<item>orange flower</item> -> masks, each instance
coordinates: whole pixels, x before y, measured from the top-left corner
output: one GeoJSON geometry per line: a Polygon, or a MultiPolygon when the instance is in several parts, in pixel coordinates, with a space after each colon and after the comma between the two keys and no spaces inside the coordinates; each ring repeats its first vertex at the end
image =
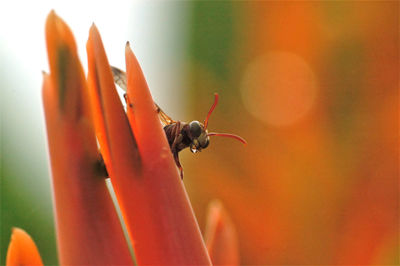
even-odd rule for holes
{"type": "Polygon", "coordinates": [[[106,57],[99,33],[96,27],[92,25],[87,46],[89,71],[88,81],[96,127],[96,131],[105,162],[111,178],[135,252],[136,259],[139,264],[211,264],[190,204],[173,159],[168,143],[157,114],[156,109],[140,67],[129,46],[125,47],[128,85],[127,94],[134,108],[128,108],[129,123],[116,91],[110,67],[106,57]]]}
{"type": "MultiPolygon", "coordinates": [[[[105,182],[105,171],[101,167],[99,150],[96,141],[96,136],[128,230],[129,237],[133,244],[137,264],[163,264],[186,265],[193,264],[210,265],[211,263],[189,200],[181,180],[141,69],[129,46],[126,47],[126,54],[128,85],[127,95],[135,108],[129,109],[127,116],[116,91],[111,71],[98,30],[93,24],[87,45],[89,72],[87,81],[78,57],[74,37],[67,25],[52,11],[47,18],[46,27],[46,39],[50,69],[50,74],[44,73],[43,98],[48,137],[55,205],[57,240],[60,264],[72,265],[111,264],[129,265],[133,263],[123,231],[105,182]]],[[[39,254],[34,261],[41,262],[39,254]]],[[[13,240],[9,247],[15,247],[13,240]]]]}

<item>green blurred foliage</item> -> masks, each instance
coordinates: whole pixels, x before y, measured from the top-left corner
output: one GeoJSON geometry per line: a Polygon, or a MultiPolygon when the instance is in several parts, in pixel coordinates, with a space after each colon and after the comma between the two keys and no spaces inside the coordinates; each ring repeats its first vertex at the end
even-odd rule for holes
{"type": "Polygon", "coordinates": [[[31,90],[39,90],[35,86],[27,81],[27,76],[19,76],[20,70],[11,54],[6,54],[4,50],[0,49],[0,54],[3,61],[3,65],[7,65],[7,72],[0,81],[1,103],[1,127],[0,182],[0,264],[4,264],[12,227],[19,227],[29,233],[38,246],[39,251],[46,265],[52,265],[57,264],[57,256],[50,184],[50,179],[46,163],[47,159],[44,129],[42,124],[43,118],[37,117],[42,114],[37,110],[33,110],[36,106],[32,104],[33,99],[27,94],[19,94],[18,91],[31,90]]]}

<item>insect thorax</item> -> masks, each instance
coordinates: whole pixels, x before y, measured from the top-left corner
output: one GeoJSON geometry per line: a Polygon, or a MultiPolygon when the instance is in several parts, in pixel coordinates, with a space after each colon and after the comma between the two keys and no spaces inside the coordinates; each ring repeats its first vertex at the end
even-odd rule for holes
{"type": "Polygon", "coordinates": [[[177,152],[178,152],[190,146],[191,142],[191,140],[188,135],[188,124],[186,123],[181,122],[179,123],[174,123],[164,126],[164,131],[166,135],[170,147],[172,147],[173,143],[178,136],[175,135],[177,134],[181,134],[182,135],[182,139],[178,142],[175,148],[177,152]],[[180,128],[177,130],[178,125],[180,128]]]}

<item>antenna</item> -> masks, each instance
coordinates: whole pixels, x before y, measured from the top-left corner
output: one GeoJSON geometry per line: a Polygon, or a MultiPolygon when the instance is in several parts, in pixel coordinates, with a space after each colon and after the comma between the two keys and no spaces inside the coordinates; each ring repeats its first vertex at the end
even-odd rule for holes
{"type": "Polygon", "coordinates": [[[204,129],[206,130],[208,125],[208,121],[210,117],[218,102],[219,97],[217,93],[214,93],[214,97],[215,96],[214,102],[210,109],[204,122],[204,129]]]}
{"type": "MultiPolygon", "coordinates": [[[[219,136],[232,138],[237,140],[241,142],[245,145],[248,143],[241,137],[240,136],[228,133],[224,133],[210,132],[212,133],[208,133],[207,136],[219,136]]],[[[210,117],[218,102],[219,97],[217,93],[214,93],[214,97],[215,96],[214,102],[210,109],[204,122],[204,130],[206,130],[208,125],[208,121],[210,117]]]]}
{"type": "Polygon", "coordinates": [[[245,145],[247,145],[246,139],[245,141],[242,137],[241,137],[237,135],[228,133],[222,133],[210,132],[212,133],[208,133],[207,136],[219,136],[232,138],[237,140],[241,142],[245,145]]]}

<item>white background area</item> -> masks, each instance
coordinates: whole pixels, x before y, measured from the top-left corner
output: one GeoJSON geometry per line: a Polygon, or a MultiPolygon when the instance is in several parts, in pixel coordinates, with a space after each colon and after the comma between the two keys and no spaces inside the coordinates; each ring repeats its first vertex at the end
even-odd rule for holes
{"type": "Polygon", "coordinates": [[[184,53],[186,44],[184,39],[187,22],[187,6],[186,2],[106,1],[0,1],[0,75],[1,147],[0,156],[2,165],[12,170],[14,176],[1,176],[0,182],[8,181],[15,190],[32,200],[32,215],[44,214],[51,215],[50,184],[45,126],[41,95],[42,79],[41,70],[48,71],[48,67],[44,28],[47,15],[53,9],[71,28],[75,36],[81,60],[86,72],[87,66],[86,43],[90,26],[94,22],[100,31],[110,63],[125,70],[124,50],[126,41],[130,41],[132,48],[142,67],[153,97],[165,111],[175,118],[178,113],[177,119],[183,120],[182,113],[185,108],[184,95],[185,82],[184,77],[185,62],[184,53]]]}

